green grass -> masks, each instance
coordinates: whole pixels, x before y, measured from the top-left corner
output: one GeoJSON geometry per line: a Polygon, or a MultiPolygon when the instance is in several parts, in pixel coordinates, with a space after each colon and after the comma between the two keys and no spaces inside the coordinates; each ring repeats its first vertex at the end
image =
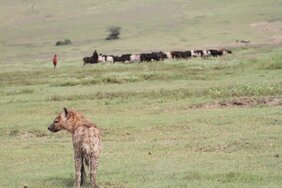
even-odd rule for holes
{"type": "Polygon", "coordinates": [[[71,187],[74,180],[74,166],[71,136],[65,132],[54,134],[48,132],[47,127],[57,113],[65,106],[81,111],[96,123],[102,132],[103,148],[98,174],[98,182],[101,187],[281,187],[281,130],[282,120],[281,106],[262,105],[246,107],[190,108],[196,104],[202,104],[239,98],[257,98],[274,97],[281,101],[282,93],[282,73],[279,65],[282,61],[279,52],[282,48],[258,48],[251,49],[236,49],[234,55],[217,58],[201,59],[194,59],[186,61],[167,61],[155,63],[112,64],[108,63],[91,66],[83,66],[77,61],[67,61],[54,70],[48,62],[39,62],[4,64],[0,64],[1,91],[0,126],[0,187],[71,187]],[[261,52],[268,50],[267,54],[261,52]]]}
{"type": "MultiPolygon", "coordinates": [[[[63,131],[56,134],[50,133],[47,128],[57,114],[65,107],[71,108],[82,112],[97,124],[102,133],[103,147],[97,179],[100,187],[115,188],[136,188],[143,187],[154,188],[187,187],[261,187],[278,188],[282,185],[281,165],[282,149],[281,145],[282,121],[282,71],[281,40],[282,20],[281,13],[282,3],[278,0],[219,1],[201,0],[146,0],[141,2],[132,0],[82,1],[67,0],[57,1],[14,1],[2,0],[0,8],[0,175],[0,187],[72,187],[74,180],[74,165],[71,135],[63,131]],[[174,50],[216,48],[217,47],[232,48],[233,54],[217,58],[197,59],[146,63],[118,64],[105,63],[83,66],[82,57],[91,55],[96,48],[98,53],[113,54],[174,50]],[[104,41],[111,26],[121,26],[121,40],[111,41],[104,41]],[[263,101],[256,105],[222,105],[236,100],[263,101]],[[55,46],[56,41],[71,39],[72,44],[67,46],[55,46]],[[51,59],[56,52],[59,58],[58,68],[54,70],[51,59]],[[251,40],[251,45],[237,44],[237,40],[251,40]],[[268,99],[276,99],[279,103],[263,104],[268,99]]],[[[90,187],[88,179],[86,187],[90,187]]]]}

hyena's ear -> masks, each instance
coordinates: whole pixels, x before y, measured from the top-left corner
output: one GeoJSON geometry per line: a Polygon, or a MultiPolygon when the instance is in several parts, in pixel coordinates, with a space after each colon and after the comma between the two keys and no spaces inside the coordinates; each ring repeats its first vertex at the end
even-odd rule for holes
{"type": "Polygon", "coordinates": [[[64,112],[66,118],[68,115],[68,111],[66,107],[64,107],[64,112]]]}

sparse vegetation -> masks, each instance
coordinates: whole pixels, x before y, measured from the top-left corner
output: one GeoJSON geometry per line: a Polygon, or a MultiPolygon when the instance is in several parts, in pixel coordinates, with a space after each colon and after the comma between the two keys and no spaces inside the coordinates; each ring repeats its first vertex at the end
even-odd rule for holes
{"type": "Polygon", "coordinates": [[[114,26],[110,28],[109,31],[110,32],[108,36],[107,35],[106,40],[114,40],[119,39],[120,31],[121,27],[114,26]]]}
{"type": "Polygon", "coordinates": [[[56,46],[70,45],[72,44],[71,40],[70,39],[66,39],[63,41],[58,41],[56,42],[56,46]]]}

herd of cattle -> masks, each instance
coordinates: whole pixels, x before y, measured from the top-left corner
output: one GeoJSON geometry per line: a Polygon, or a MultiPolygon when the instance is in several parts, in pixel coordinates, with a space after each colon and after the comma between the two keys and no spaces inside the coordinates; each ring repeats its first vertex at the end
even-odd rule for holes
{"type": "Polygon", "coordinates": [[[216,57],[221,56],[227,54],[231,54],[232,52],[231,50],[223,49],[210,49],[208,50],[193,50],[183,51],[155,52],[148,53],[132,54],[123,54],[119,56],[98,54],[96,50],[94,52],[92,56],[90,57],[84,57],[83,59],[84,65],[87,64],[94,64],[102,62],[113,62],[111,63],[120,62],[124,63],[127,62],[145,62],[158,61],[162,61],[165,59],[175,59],[177,60],[182,59],[186,59],[194,57],[204,57],[202,58],[211,57],[216,57]]]}

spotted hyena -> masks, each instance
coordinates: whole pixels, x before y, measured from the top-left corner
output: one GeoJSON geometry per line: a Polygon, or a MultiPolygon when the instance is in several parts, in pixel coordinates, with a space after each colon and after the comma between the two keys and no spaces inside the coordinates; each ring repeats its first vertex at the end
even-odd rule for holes
{"type": "Polygon", "coordinates": [[[96,178],[96,174],[98,165],[98,160],[102,145],[101,144],[101,140],[99,131],[95,124],[92,123],[88,120],[80,113],[72,110],[68,110],[64,107],[64,111],[59,114],[48,128],[49,131],[53,132],[57,132],[61,130],[66,130],[72,134],[73,145],[74,149],[75,169],[75,180],[74,187],[79,188],[84,182],[86,178],[86,175],[84,167],[84,163],[89,167],[91,183],[93,188],[97,188],[96,178]]]}

